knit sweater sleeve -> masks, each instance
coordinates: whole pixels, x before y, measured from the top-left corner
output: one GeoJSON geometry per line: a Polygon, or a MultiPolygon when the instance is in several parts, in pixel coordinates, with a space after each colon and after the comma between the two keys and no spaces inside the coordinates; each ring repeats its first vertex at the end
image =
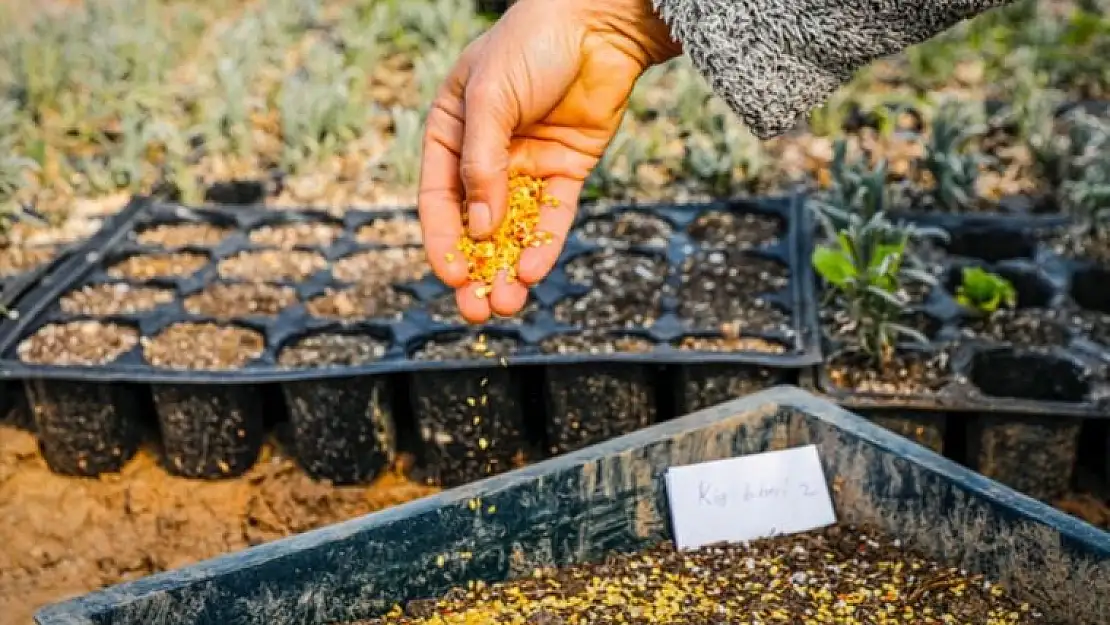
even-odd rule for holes
{"type": "Polygon", "coordinates": [[[849,81],[857,70],[877,58],[890,55],[935,36],[963,20],[993,8],[1008,4],[1012,0],[652,0],[656,10],[715,93],[727,102],[757,137],[767,139],[788,131],[808,112],[824,103],[838,87],[849,81]]]}

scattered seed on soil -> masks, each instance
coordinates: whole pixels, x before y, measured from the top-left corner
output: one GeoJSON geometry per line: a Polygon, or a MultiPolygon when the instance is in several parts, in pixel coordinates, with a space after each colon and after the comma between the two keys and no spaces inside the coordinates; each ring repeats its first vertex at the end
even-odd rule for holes
{"type": "Polygon", "coordinates": [[[143,338],[142,342],[145,359],[154,366],[179,369],[208,370],[217,370],[237,368],[262,355],[264,347],[264,338],[260,333],[241,327],[208,323],[181,322],[173,325],[152,338],[143,338]]]}
{"type": "Polygon", "coordinates": [[[260,283],[243,283],[233,284],[217,283],[209,286],[185,299],[183,304],[186,311],[194,315],[214,317],[223,320],[239,317],[258,316],[276,316],[284,309],[298,302],[296,293],[293,288],[260,283]]]}
{"type": "Polygon", "coordinates": [[[47,364],[63,366],[95,366],[112,362],[139,344],[139,334],[136,329],[122,325],[85,320],[44,326],[19,344],[17,353],[21,361],[33,364],[47,364]]]}
{"type": "Polygon", "coordinates": [[[440,599],[415,600],[394,608],[382,618],[361,621],[361,625],[441,625],[479,623],[516,623],[534,625],[683,623],[692,625],[724,623],[967,623],[1005,625],[1025,625],[1044,621],[1043,615],[1031,605],[1014,600],[1003,588],[985,577],[938,563],[871,528],[840,525],[822,530],[733,545],[719,544],[678,552],[669,542],[635,554],[610,554],[603,562],[533,570],[530,576],[493,584],[478,582],[449,591],[440,599]]]}
{"type": "Polygon", "coordinates": [[[57,248],[53,246],[30,247],[16,246],[7,246],[0,249],[0,277],[8,277],[31,271],[43,265],[51,260],[57,252],[57,248]]]}
{"type": "Polygon", "coordinates": [[[788,331],[789,316],[758,296],[782,290],[788,285],[788,270],[777,262],[744,255],[737,250],[700,252],[686,260],[683,270],[682,283],[678,292],[679,313],[683,318],[691,320],[697,327],[709,329],[725,324],[735,324],[740,330],[751,333],[764,333],[774,331],[788,331]]]}
{"type": "Polygon", "coordinates": [[[359,252],[343,258],[334,263],[332,271],[333,278],[345,282],[378,285],[395,284],[419,280],[429,271],[424,250],[420,248],[395,248],[359,252]]]}
{"type": "Polygon", "coordinates": [[[429,341],[412,354],[412,358],[418,360],[463,360],[486,359],[502,359],[511,355],[519,348],[520,343],[516,339],[480,335],[453,339],[429,341]]]}
{"type": "Polygon", "coordinates": [[[512,174],[509,179],[508,202],[508,213],[492,236],[488,240],[474,241],[468,234],[468,212],[463,212],[463,223],[464,233],[456,247],[467,260],[469,280],[491,286],[498,274],[504,271],[510,280],[515,279],[519,259],[524,249],[549,244],[553,241],[553,234],[537,229],[541,214],[546,210],[558,209],[558,201],[545,193],[545,182],[523,175],[512,174]]]}
{"type": "Polygon", "coordinates": [[[701,216],[688,227],[687,233],[695,242],[709,247],[735,249],[747,248],[768,245],[777,241],[782,227],[782,222],[778,218],[748,213],[739,214],[728,212],[711,211],[701,216]]]}
{"type": "Polygon", "coordinates": [[[174,290],[154,287],[136,286],[122,283],[90,285],[68,293],[61,298],[59,303],[62,311],[67,314],[102,316],[139,313],[149,311],[174,300],[174,290]]]}
{"type": "Polygon", "coordinates": [[[199,247],[213,247],[218,245],[231,233],[231,229],[206,223],[183,223],[179,224],[164,224],[142,231],[138,236],[138,242],[145,245],[155,245],[169,249],[176,249],[188,246],[199,247]]]}
{"type": "Polygon", "coordinates": [[[375,361],[386,355],[387,343],[370,336],[338,334],[321,334],[304,338],[283,349],[279,357],[279,364],[286,367],[308,367],[355,366],[375,361]]]}
{"type": "Polygon", "coordinates": [[[331,223],[306,221],[286,224],[263,226],[252,231],[249,236],[251,243],[288,250],[298,247],[328,247],[342,233],[342,227],[331,223]]]}
{"type": "Polygon", "coordinates": [[[1042,309],[1000,309],[990,316],[971,319],[961,328],[961,334],[969,338],[1002,342],[1023,345],[1048,346],[1057,346],[1066,344],[1069,337],[1064,327],[1056,320],[1054,311],[1042,309]]]}
{"type": "Polygon", "coordinates": [[[406,245],[419,245],[423,242],[420,222],[414,219],[401,217],[377,218],[357,231],[356,238],[360,243],[385,245],[390,247],[406,245]]]}
{"type": "Polygon", "coordinates": [[[314,298],[307,303],[306,307],[311,315],[318,318],[348,320],[354,321],[372,318],[397,317],[412,304],[413,300],[409,295],[388,286],[376,287],[357,284],[353,287],[337,290],[330,289],[323,294],[314,298]]]}
{"type": "Polygon", "coordinates": [[[751,352],[780,354],[785,353],[786,349],[781,344],[756,337],[685,337],[679,345],[684,350],[715,352],[751,352]]]}
{"type": "Polygon", "coordinates": [[[666,262],[660,258],[616,252],[608,250],[579,257],[569,263],[565,271],[572,281],[592,287],[588,293],[576,299],[562,301],[555,306],[554,315],[561,322],[590,328],[620,326],[627,327],[651,325],[660,313],[660,302],[667,289],[665,282],[667,267],[666,262]]]}
{"type": "Polygon", "coordinates": [[[189,252],[176,253],[135,255],[113,265],[107,269],[107,273],[111,278],[136,280],[140,281],[158,278],[176,278],[189,276],[197,272],[209,262],[208,256],[189,252]]]}
{"type": "Polygon", "coordinates": [[[226,279],[236,279],[257,282],[299,281],[326,268],[328,263],[323,256],[314,252],[298,250],[261,250],[241,252],[235,256],[219,262],[219,275],[226,279]]]}
{"type": "Polygon", "coordinates": [[[918,353],[896,353],[891,362],[882,368],[859,352],[853,351],[834,356],[827,365],[830,381],[837,387],[858,392],[891,395],[927,394],[937,391],[948,382],[947,352],[926,355],[918,353]]]}
{"type": "Polygon", "coordinates": [[[603,245],[665,246],[674,230],[672,226],[663,219],[635,211],[628,211],[613,217],[605,217],[589,220],[582,225],[579,231],[584,240],[603,245]]]}
{"type": "Polygon", "coordinates": [[[654,349],[654,344],[649,340],[640,337],[622,336],[609,336],[604,333],[593,331],[563,335],[550,338],[540,344],[541,351],[548,354],[592,354],[590,355],[621,353],[646,353],[654,349]]]}

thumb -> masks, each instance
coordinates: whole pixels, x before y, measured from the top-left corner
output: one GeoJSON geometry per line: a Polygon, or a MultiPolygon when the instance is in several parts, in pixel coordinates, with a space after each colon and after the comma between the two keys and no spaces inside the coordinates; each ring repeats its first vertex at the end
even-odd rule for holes
{"type": "Polygon", "coordinates": [[[485,72],[485,77],[477,76],[468,84],[464,97],[464,123],[463,140],[460,158],[460,174],[466,194],[466,208],[470,235],[475,238],[487,238],[499,227],[507,212],[509,150],[511,138],[519,120],[520,105],[512,98],[513,89],[504,83],[504,74],[485,72]]]}

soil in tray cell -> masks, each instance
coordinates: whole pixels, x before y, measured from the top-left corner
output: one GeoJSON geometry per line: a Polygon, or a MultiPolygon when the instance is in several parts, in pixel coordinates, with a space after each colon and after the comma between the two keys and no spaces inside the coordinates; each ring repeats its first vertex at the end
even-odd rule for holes
{"type": "Polygon", "coordinates": [[[215,247],[231,234],[233,229],[206,223],[183,223],[179,224],[163,224],[142,231],[137,237],[138,243],[162,247],[168,249],[176,249],[186,247],[215,247]]]}
{"type": "Polygon", "coordinates": [[[414,219],[399,217],[383,217],[372,221],[358,229],[356,236],[358,242],[366,244],[375,244],[390,247],[416,245],[420,245],[423,241],[420,223],[414,219]]]}
{"type": "MultiPolygon", "coordinates": [[[[368,378],[351,378],[294,382],[284,385],[292,430],[292,446],[299,463],[312,476],[341,484],[360,483],[374,478],[391,462],[395,454],[395,430],[392,411],[392,388],[383,376],[368,378]]],[[[281,366],[301,368],[356,366],[376,361],[386,353],[387,343],[369,335],[321,334],[303,338],[283,349],[278,359],[281,366]]]]}
{"type": "Polygon", "coordinates": [[[673,624],[704,625],[723,623],[927,623],[1026,624],[1047,622],[1033,606],[1015,600],[985,578],[946,566],[903,547],[901,543],[871,528],[836,526],[819,531],[753,541],[747,545],[716,545],[678,552],[668,543],[634,554],[611,554],[603,562],[534,570],[528,577],[489,585],[482,583],[449,591],[443,598],[410,601],[405,607],[397,606],[383,618],[362,621],[359,625],[513,622],[552,625],[579,623],[673,624]]]}
{"type": "Polygon", "coordinates": [[[223,320],[241,317],[274,317],[284,309],[298,302],[296,293],[292,288],[262,283],[216,283],[186,298],[183,304],[186,311],[194,315],[211,317],[223,320]]]}
{"type": "Polygon", "coordinates": [[[264,336],[258,332],[238,326],[201,323],[181,322],[170,326],[154,337],[142,339],[144,356],[149,363],[157,367],[199,370],[222,370],[239,368],[262,355],[264,348],[264,336]]]}
{"type": "Polygon", "coordinates": [[[961,336],[978,340],[1008,343],[1019,345],[1056,346],[1066,344],[1069,338],[1067,331],[1056,319],[1056,311],[1044,309],[1019,309],[1015,310],[1001,309],[988,317],[976,317],[969,320],[960,328],[961,336]]]}
{"type": "Polygon", "coordinates": [[[140,254],[131,256],[108,267],[107,273],[111,278],[141,281],[150,280],[158,278],[181,278],[190,276],[198,271],[209,262],[208,256],[202,254],[187,252],[160,254],[140,254]]]}
{"type": "Polygon", "coordinates": [[[252,243],[263,246],[289,250],[299,247],[315,247],[320,248],[329,246],[342,234],[342,229],[339,225],[323,222],[311,222],[307,221],[283,224],[261,226],[250,233],[249,238],[252,243]]]}
{"type": "Polygon", "coordinates": [[[756,247],[772,244],[778,240],[784,225],[781,220],[775,217],[746,213],[740,214],[728,212],[713,211],[700,216],[687,229],[687,233],[694,242],[708,247],[734,249],[756,247]]]}
{"type": "Polygon", "coordinates": [[[1076,456],[1078,451],[1081,422],[1077,419],[1058,417],[1032,417],[1016,415],[978,415],[969,422],[968,432],[970,455],[969,459],[975,469],[984,475],[1032,497],[1048,502],[1064,495],[1071,488],[1076,456]]]}
{"type": "Polygon", "coordinates": [[[670,237],[674,231],[673,227],[663,219],[636,211],[627,211],[615,216],[605,216],[589,219],[578,229],[579,235],[583,240],[602,245],[635,246],[648,246],[661,247],[666,246],[670,237]]]}
{"type": "Polygon", "coordinates": [[[890,361],[883,367],[860,351],[847,351],[830,357],[827,366],[828,375],[832,384],[840,389],[863,393],[886,395],[917,395],[934,393],[949,381],[949,373],[947,363],[947,353],[929,354],[918,352],[896,352],[890,361]]]}
{"type": "Polygon", "coordinates": [[[0,278],[7,278],[34,270],[50,261],[57,252],[57,248],[50,246],[31,247],[21,246],[5,246],[0,249],[0,278]]]}
{"type": "Polygon", "coordinates": [[[696,327],[710,329],[719,327],[723,324],[734,324],[740,331],[761,333],[778,331],[789,332],[789,316],[760,297],[781,290],[788,285],[788,270],[777,262],[746,255],[737,250],[701,252],[687,259],[683,269],[682,284],[678,293],[680,317],[693,321],[696,327]]]}
{"type": "Polygon", "coordinates": [[[552,366],[546,368],[545,375],[548,416],[546,425],[548,449],[551,454],[561,454],[638,430],[653,423],[657,419],[656,379],[654,366],[635,363],[596,363],[592,364],[552,366]]]}
{"type": "Polygon", "coordinates": [[[356,284],[352,287],[341,289],[329,289],[324,293],[310,300],[306,305],[309,314],[317,318],[347,321],[359,321],[372,318],[397,317],[413,303],[412,297],[387,285],[375,286],[364,284],[356,284]]]}
{"type": "Polygon", "coordinates": [[[266,250],[245,251],[219,262],[219,274],[222,278],[258,282],[300,281],[328,267],[326,259],[318,253],[300,250],[285,250],[270,249],[266,250]]]}
{"type": "Polygon", "coordinates": [[[123,283],[109,283],[82,287],[66,294],[60,299],[59,306],[65,314],[100,316],[143,313],[153,310],[159,306],[173,302],[175,295],[173,290],[154,287],[136,286],[123,283]]]}
{"type": "Polygon", "coordinates": [[[652,351],[655,347],[654,343],[649,340],[643,338],[632,336],[608,335],[602,332],[594,331],[559,335],[543,341],[540,345],[541,351],[547,354],[558,355],[593,355],[619,353],[646,353],[652,351]]]}
{"type": "Polygon", "coordinates": [[[345,282],[382,285],[383,284],[411,282],[421,279],[429,270],[423,248],[395,248],[357,252],[334,262],[331,275],[337,280],[345,282]]]}
{"type": "Polygon", "coordinates": [[[746,337],[733,335],[718,337],[686,337],[677,345],[681,349],[691,351],[699,351],[721,353],[752,352],[774,354],[781,354],[787,352],[783,344],[756,337],[746,337]]]}
{"type": "Polygon", "coordinates": [[[93,321],[75,321],[67,323],[46,325],[20,343],[17,349],[17,355],[22,362],[33,364],[46,364],[64,366],[96,366],[112,362],[138,345],[140,341],[139,334],[136,329],[123,325],[93,321]]]}
{"type": "Polygon", "coordinates": [[[418,371],[411,376],[415,420],[425,450],[424,465],[429,481],[446,486],[458,485],[521,466],[532,459],[533,451],[526,432],[521,387],[515,371],[504,366],[504,358],[517,350],[519,344],[510,338],[490,337],[481,338],[448,336],[424,345],[412,357],[419,360],[484,360],[490,362],[488,368],[451,371],[418,371]]]}
{"type": "Polygon", "coordinates": [[[555,306],[554,316],[560,322],[588,328],[648,326],[660,315],[660,302],[666,288],[665,283],[667,267],[664,259],[607,250],[575,258],[566,266],[566,274],[572,281],[590,286],[591,290],[583,296],[570,300],[564,300],[555,306]]]}

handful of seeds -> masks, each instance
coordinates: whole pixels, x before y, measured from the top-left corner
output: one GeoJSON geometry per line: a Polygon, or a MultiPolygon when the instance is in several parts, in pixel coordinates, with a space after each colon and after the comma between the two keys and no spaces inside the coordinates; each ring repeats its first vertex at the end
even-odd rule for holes
{"type": "Polygon", "coordinates": [[[558,207],[558,200],[544,192],[545,182],[529,176],[511,173],[509,183],[508,210],[504,220],[488,240],[475,241],[467,234],[468,216],[464,211],[463,218],[464,233],[456,247],[467,259],[469,280],[484,284],[476,291],[479,297],[487,296],[498,273],[504,271],[510,283],[516,279],[516,268],[523,250],[528,247],[537,247],[551,242],[554,238],[550,232],[537,231],[542,209],[558,207]]]}

